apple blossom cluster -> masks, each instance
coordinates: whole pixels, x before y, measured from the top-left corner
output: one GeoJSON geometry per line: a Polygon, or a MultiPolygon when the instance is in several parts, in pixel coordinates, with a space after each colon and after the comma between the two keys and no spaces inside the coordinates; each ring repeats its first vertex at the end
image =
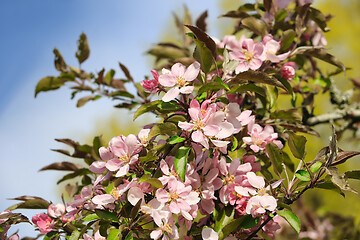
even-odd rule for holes
{"type": "MultiPolygon", "coordinates": [[[[160,183],[155,185],[143,178],[148,175],[141,160],[154,146],[163,144],[164,140],[155,138],[149,139],[150,127],[141,130],[137,136],[133,134],[126,136],[122,135],[112,138],[107,147],[101,147],[98,152],[102,160],[94,161],[88,168],[98,175],[92,186],[84,186],[79,194],[66,204],[51,204],[48,209],[48,214],[38,214],[31,219],[41,233],[48,233],[56,227],[55,221],[72,222],[86,211],[104,210],[112,212],[127,203],[139,207],[139,212],[149,221],[154,223],[150,235],[150,239],[179,239],[182,229],[190,230],[194,224],[206,227],[211,220],[209,216],[219,209],[229,206],[235,210],[237,217],[247,215],[259,220],[257,226],[265,220],[267,212],[274,212],[277,208],[276,189],[282,180],[267,184],[262,176],[255,174],[261,170],[261,165],[254,154],[266,153],[266,144],[273,143],[281,149],[283,146],[272,126],[258,124],[251,110],[241,110],[242,100],[229,94],[227,103],[217,100],[227,94],[221,90],[203,100],[197,97],[194,82],[199,81],[199,75],[203,75],[199,63],[195,61],[188,68],[180,63],[173,64],[171,70],[163,69],[160,74],[155,70],[150,71],[155,79],[144,80],[141,84],[147,93],[165,92],[161,101],[179,104],[184,108],[176,113],[185,117],[186,121],[178,121],[177,126],[180,131],[178,137],[186,141],[186,145],[194,150],[194,157],[192,161],[187,161],[185,174],[182,178],[176,166],[176,155],[165,155],[159,160],[156,180],[160,183]],[[234,136],[241,134],[241,141],[246,152],[242,158],[233,158],[228,155],[228,150],[234,136]],[[103,187],[103,182],[119,179],[111,189],[103,187]]],[[[267,34],[260,43],[242,36],[239,41],[233,36],[225,36],[223,41],[217,43],[218,47],[228,49],[230,59],[238,62],[234,74],[250,70],[258,70],[264,62],[279,63],[288,57],[290,52],[278,54],[280,43],[267,34]]],[[[285,79],[290,80],[295,76],[294,63],[289,62],[282,65],[281,74],[285,79]]],[[[204,228],[202,234],[203,239],[219,239],[212,228],[204,228]]],[[[278,230],[277,223],[272,220],[262,228],[270,235],[274,233],[269,229],[278,230]]],[[[85,233],[82,239],[103,239],[98,230],[92,237],[85,233]]],[[[226,72],[226,79],[230,79],[233,72],[226,72]]],[[[223,72],[217,71],[213,75],[223,72]]],[[[186,235],[187,240],[192,238],[186,235]]]]}

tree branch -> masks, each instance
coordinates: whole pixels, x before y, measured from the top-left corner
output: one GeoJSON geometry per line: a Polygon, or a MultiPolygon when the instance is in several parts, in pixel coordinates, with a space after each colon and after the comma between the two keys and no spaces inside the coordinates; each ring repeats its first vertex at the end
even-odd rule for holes
{"type": "Polygon", "coordinates": [[[343,119],[349,119],[354,120],[354,118],[359,120],[360,122],[360,109],[350,108],[347,109],[337,110],[334,112],[320,115],[308,118],[306,123],[308,124],[306,125],[312,126],[323,123],[328,123],[336,120],[343,119]]]}

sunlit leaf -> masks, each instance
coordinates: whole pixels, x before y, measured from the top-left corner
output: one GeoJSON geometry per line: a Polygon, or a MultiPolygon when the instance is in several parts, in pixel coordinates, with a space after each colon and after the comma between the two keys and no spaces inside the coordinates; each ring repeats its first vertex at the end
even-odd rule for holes
{"type": "Polygon", "coordinates": [[[291,151],[294,156],[299,159],[304,159],[306,153],[305,150],[305,145],[307,141],[307,139],[303,136],[299,135],[295,135],[297,134],[291,132],[287,132],[289,136],[288,143],[291,151]]]}
{"type": "Polygon", "coordinates": [[[49,76],[42,78],[37,84],[35,90],[35,98],[39,92],[49,91],[51,90],[55,90],[59,88],[64,85],[65,81],[66,80],[58,78],[56,77],[49,76]]]}
{"type": "Polygon", "coordinates": [[[76,53],[76,57],[78,60],[80,64],[84,62],[89,56],[90,54],[90,50],[87,37],[85,33],[82,33],[79,38],[78,43],[78,49],[76,53]]]}
{"type": "Polygon", "coordinates": [[[308,172],[305,170],[298,170],[295,174],[296,177],[300,180],[306,182],[311,180],[311,178],[309,172],[308,172]]]}
{"type": "Polygon", "coordinates": [[[174,165],[175,163],[175,168],[180,177],[182,181],[185,181],[185,177],[186,169],[187,162],[190,151],[190,149],[189,147],[181,146],[176,153],[175,158],[174,165]]]}
{"type": "Polygon", "coordinates": [[[277,214],[285,219],[295,231],[299,234],[301,226],[300,227],[300,222],[297,216],[291,211],[287,209],[282,209],[284,210],[279,210],[278,209],[277,214]]]}

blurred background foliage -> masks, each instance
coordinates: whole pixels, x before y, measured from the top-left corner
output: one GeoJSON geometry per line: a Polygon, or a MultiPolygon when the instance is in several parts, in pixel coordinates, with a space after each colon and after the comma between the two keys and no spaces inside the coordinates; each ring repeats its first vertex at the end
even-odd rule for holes
{"type": "MultiPolygon", "coordinates": [[[[346,77],[344,74],[340,74],[334,78],[339,88],[345,90],[353,87],[352,82],[348,79],[360,77],[360,46],[359,42],[360,34],[360,0],[315,0],[314,6],[319,9],[325,14],[330,13],[333,17],[328,25],[332,30],[324,34],[328,43],[326,47],[345,64],[345,66],[351,69],[346,72],[346,77]]],[[[306,224],[307,221],[311,221],[311,215],[316,215],[322,218],[332,213],[340,222],[345,223],[344,231],[352,231],[359,228],[360,224],[360,202],[359,196],[352,193],[346,193],[345,199],[337,193],[332,191],[318,189],[315,191],[309,191],[303,197],[304,199],[298,203],[298,207],[305,211],[302,217],[302,223],[306,224]]],[[[79,137],[78,142],[91,144],[94,136],[102,135],[103,139],[107,142],[114,136],[122,134],[126,135],[132,133],[137,133],[141,128],[152,120],[148,114],[137,120],[133,122],[131,116],[134,114],[125,109],[114,109],[114,113],[109,116],[102,116],[94,120],[94,128],[97,131],[79,137]]],[[[306,136],[308,140],[307,145],[307,162],[314,159],[319,149],[328,144],[331,133],[330,125],[319,125],[314,128],[320,133],[321,138],[309,135],[306,136]]],[[[225,35],[232,33],[234,20],[227,18],[221,18],[212,22],[208,20],[208,31],[211,36],[215,36],[220,39],[225,35]]],[[[176,38],[177,34],[173,17],[165,26],[162,34],[159,38],[159,42],[180,42],[181,40],[176,38]]],[[[348,133],[345,133],[339,142],[340,149],[360,151],[359,143],[360,138],[355,138],[348,133]]],[[[328,103],[329,96],[327,92],[326,94],[320,94],[315,101],[318,105],[315,108],[315,113],[319,114],[331,111],[331,106],[323,104],[328,103]]],[[[235,9],[246,1],[222,0],[218,1],[220,12],[226,12],[235,9]]],[[[355,169],[360,167],[360,158],[356,157],[341,166],[340,171],[355,169]]],[[[191,16],[191,6],[188,6],[189,12],[184,8],[175,13],[179,16],[194,20],[199,16],[191,16]]],[[[324,63],[320,63],[320,68],[326,71],[330,71],[334,69],[328,64],[324,63]]],[[[355,189],[360,190],[359,181],[349,181],[355,189]]],[[[154,58],[149,55],[148,59],[150,70],[154,65],[154,58]]],[[[60,189],[64,189],[64,185],[59,185],[60,189]]],[[[335,238],[330,239],[344,239],[343,237],[335,238]]],[[[288,101],[280,104],[289,104],[288,101]]],[[[213,20],[216,16],[210,16],[213,20]]],[[[143,79],[137,79],[138,82],[143,79]]],[[[144,75],[148,74],[144,71],[144,75]]]]}

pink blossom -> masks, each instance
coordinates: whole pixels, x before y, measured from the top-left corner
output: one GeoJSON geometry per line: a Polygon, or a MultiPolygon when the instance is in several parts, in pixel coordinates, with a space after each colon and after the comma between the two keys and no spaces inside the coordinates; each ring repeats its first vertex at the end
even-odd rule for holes
{"type": "Polygon", "coordinates": [[[152,76],[153,74],[154,79],[148,79],[144,80],[140,83],[143,88],[144,88],[146,92],[150,93],[154,93],[158,91],[158,83],[159,75],[157,71],[155,70],[151,70],[152,76]]]}
{"type": "Polygon", "coordinates": [[[202,239],[205,240],[218,240],[219,238],[219,236],[217,232],[216,232],[212,229],[208,227],[207,227],[203,229],[201,235],[202,235],[202,239]]]}
{"type": "Polygon", "coordinates": [[[158,239],[163,235],[163,236],[162,240],[177,239],[179,239],[179,236],[178,229],[173,218],[171,214],[168,214],[170,215],[166,218],[162,219],[161,224],[159,227],[159,229],[153,230],[150,235],[151,239],[157,240],[158,239]]]}
{"type": "Polygon", "coordinates": [[[106,163],[106,168],[111,171],[117,171],[115,177],[120,177],[126,175],[129,171],[130,165],[135,163],[138,159],[138,151],[139,143],[136,136],[131,134],[126,137],[122,135],[117,137],[115,137],[110,140],[109,147],[112,153],[117,157],[110,160],[106,163]]]}
{"type": "Polygon", "coordinates": [[[166,160],[161,160],[160,163],[160,168],[163,174],[163,176],[159,177],[159,179],[164,186],[167,184],[171,176],[173,176],[179,179],[179,176],[177,172],[176,171],[174,164],[174,157],[170,156],[165,159],[166,160]]]}
{"type": "Polygon", "coordinates": [[[148,214],[152,217],[154,221],[159,227],[162,226],[162,219],[166,219],[169,218],[170,214],[169,207],[163,203],[159,202],[156,198],[154,199],[153,199],[146,204],[142,204],[140,208],[143,213],[148,214]]]}
{"type": "Polygon", "coordinates": [[[259,125],[254,123],[254,121],[251,121],[248,125],[248,133],[251,137],[243,137],[243,141],[248,145],[250,145],[250,148],[256,153],[265,150],[265,146],[269,143],[272,142],[278,146],[279,148],[283,148],[281,141],[277,140],[278,134],[274,132],[274,128],[268,125],[266,125],[264,129],[259,125]]]}
{"type": "Polygon", "coordinates": [[[292,80],[295,76],[295,63],[293,62],[288,62],[284,64],[281,69],[281,73],[282,77],[286,79],[287,80],[292,80]]]}
{"type": "Polygon", "coordinates": [[[111,152],[109,148],[101,147],[99,149],[99,154],[101,158],[104,161],[96,161],[92,163],[89,167],[90,170],[95,173],[102,173],[107,170],[106,166],[106,162],[109,160],[114,158],[115,157],[113,153],[111,152]]]}
{"type": "Polygon", "coordinates": [[[313,46],[322,47],[326,46],[327,45],[327,41],[323,34],[320,32],[316,32],[313,37],[312,40],[312,42],[313,46]]]}
{"type": "Polygon", "coordinates": [[[53,205],[55,204],[50,204],[48,208],[48,215],[54,218],[59,218],[63,215],[65,214],[65,206],[61,203],[56,203],[58,204],[53,205]]]}
{"type": "Polygon", "coordinates": [[[50,232],[54,226],[54,222],[47,214],[41,213],[41,214],[39,213],[32,217],[32,221],[39,229],[40,233],[45,234],[50,232]]]}
{"type": "Polygon", "coordinates": [[[202,144],[205,148],[209,148],[208,138],[211,137],[217,138],[217,139],[211,139],[212,143],[216,146],[221,148],[227,145],[229,141],[222,141],[216,140],[221,139],[231,136],[234,132],[234,128],[232,124],[228,122],[224,122],[225,116],[224,112],[220,111],[216,111],[216,104],[209,104],[211,100],[207,100],[202,103],[201,106],[197,100],[193,99],[190,104],[189,113],[191,120],[190,122],[178,122],[179,127],[187,131],[193,131],[191,137],[194,142],[202,144]]]}
{"type": "Polygon", "coordinates": [[[266,210],[270,211],[274,211],[276,209],[277,205],[276,199],[272,196],[268,195],[263,195],[265,196],[254,196],[250,198],[247,204],[246,211],[247,214],[251,214],[253,217],[257,217],[266,213],[266,210]]]}
{"type": "Polygon", "coordinates": [[[170,212],[177,214],[181,213],[187,220],[191,220],[194,218],[188,213],[191,209],[191,205],[197,204],[200,199],[197,192],[191,190],[191,186],[186,186],[181,182],[177,180],[174,176],[171,176],[168,182],[168,186],[169,193],[165,189],[159,188],[156,192],[156,198],[159,202],[164,203],[169,203],[169,208],[170,212]]]}
{"type": "Polygon", "coordinates": [[[253,39],[244,39],[242,42],[242,47],[243,48],[234,50],[231,52],[229,54],[230,59],[239,61],[239,65],[237,66],[235,70],[236,74],[246,71],[250,69],[252,70],[256,70],[260,68],[263,62],[266,58],[265,49],[262,43],[258,42],[254,42],[253,39]]]}
{"type": "Polygon", "coordinates": [[[19,235],[18,234],[14,234],[7,239],[9,240],[19,240],[19,235]]]}
{"type": "Polygon", "coordinates": [[[274,63],[277,63],[284,60],[289,56],[290,52],[282,53],[284,54],[276,55],[276,54],[280,49],[280,44],[279,42],[274,40],[272,35],[270,34],[269,34],[265,36],[262,42],[263,43],[265,48],[266,54],[268,60],[274,63]]]}
{"type": "Polygon", "coordinates": [[[147,146],[149,139],[148,139],[150,131],[150,129],[144,129],[140,130],[140,131],[138,135],[138,139],[139,138],[141,143],[143,146],[147,146]]]}
{"type": "Polygon", "coordinates": [[[99,231],[99,230],[95,232],[94,238],[93,238],[87,234],[85,234],[83,235],[84,239],[85,240],[106,240],[106,238],[101,235],[99,231]]]}
{"type": "Polygon", "coordinates": [[[239,159],[235,159],[230,163],[226,163],[226,161],[224,157],[222,157],[219,162],[219,166],[218,166],[221,174],[223,175],[224,185],[221,189],[219,193],[219,197],[221,202],[225,204],[229,203],[229,197],[230,193],[234,192],[234,187],[239,185],[243,182],[244,176],[247,172],[251,171],[251,167],[250,163],[242,164],[241,165],[239,159]]]}
{"type": "Polygon", "coordinates": [[[187,68],[183,65],[181,63],[177,63],[172,66],[171,70],[163,69],[159,79],[160,84],[165,87],[173,87],[163,96],[162,100],[165,102],[168,102],[176,98],[180,93],[185,94],[189,94],[193,92],[194,86],[188,86],[189,83],[196,79],[200,71],[200,65],[198,62],[194,62],[187,68]]]}

